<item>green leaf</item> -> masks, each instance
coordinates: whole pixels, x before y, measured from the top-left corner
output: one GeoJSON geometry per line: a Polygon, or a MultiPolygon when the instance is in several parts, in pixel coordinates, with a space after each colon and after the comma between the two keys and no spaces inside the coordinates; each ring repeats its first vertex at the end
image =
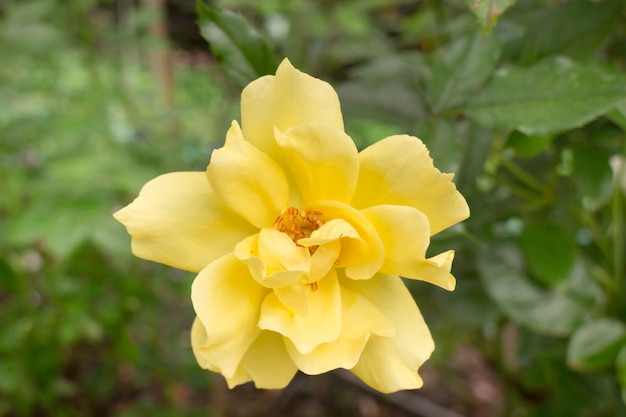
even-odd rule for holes
{"type": "Polygon", "coordinates": [[[511,53],[519,55],[518,59],[524,63],[531,63],[548,56],[557,54],[566,56],[576,59],[585,59],[596,52],[614,32],[615,24],[620,21],[623,0],[605,0],[597,2],[586,0],[572,0],[565,2],[561,2],[555,7],[551,7],[535,9],[536,13],[527,21],[523,23],[526,29],[520,38],[520,42],[511,45],[511,53]]]}
{"type": "Polygon", "coordinates": [[[490,76],[498,61],[500,54],[500,46],[496,38],[492,36],[484,36],[478,33],[471,37],[461,38],[452,43],[445,49],[429,58],[427,68],[430,68],[430,73],[425,82],[426,98],[430,102],[433,113],[438,114],[447,110],[465,103],[474,92],[485,83],[490,76]]]}
{"type": "Polygon", "coordinates": [[[496,24],[498,19],[504,12],[508,8],[514,4],[517,0],[465,0],[465,2],[470,9],[474,13],[483,29],[488,31],[496,24]]]}
{"type": "MultiPolygon", "coordinates": [[[[460,165],[455,178],[455,182],[457,186],[464,194],[471,193],[471,189],[476,183],[477,179],[483,172],[492,147],[494,137],[493,133],[475,125],[470,123],[464,124],[465,129],[461,130],[458,134],[463,139],[462,144],[460,165]]],[[[480,210],[480,212],[487,213],[487,210],[480,210]]]]}
{"type": "MultiPolygon", "coordinates": [[[[111,218],[110,205],[106,195],[86,195],[80,198],[76,196],[63,193],[57,190],[56,195],[40,193],[39,199],[35,200],[7,224],[5,240],[11,245],[18,246],[28,246],[39,242],[48,252],[61,260],[65,259],[86,240],[93,239],[97,236],[101,240],[105,239],[99,235],[106,234],[115,223],[111,218]],[[54,215],[50,215],[52,206],[54,210],[54,215]]],[[[123,233],[118,226],[119,236],[124,237],[123,233]]]]}
{"type": "Polygon", "coordinates": [[[554,135],[526,135],[518,131],[514,131],[508,139],[508,146],[514,149],[517,155],[521,157],[531,157],[540,153],[546,149],[552,141],[554,135]]]}
{"type": "Polygon", "coordinates": [[[581,126],[597,117],[610,111],[620,102],[626,100],[626,78],[599,69],[585,66],[561,57],[552,57],[527,68],[512,68],[502,71],[469,103],[464,113],[482,126],[489,128],[517,129],[528,135],[539,135],[562,131],[581,126]]]}
{"type": "Polygon", "coordinates": [[[274,73],[278,64],[269,42],[256,31],[244,17],[226,10],[216,10],[206,6],[202,0],[197,0],[196,5],[201,34],[209,43],[211,50],[218,60],[220,67],[227,77],[241,89],[254,80],[261,76],[274,73]]]}
{"type": "Polygon", "coordinates": [[[490,246],[479,254],[478,265],[481,279],[489,295],[510,319],[538,333],[554,336],[566,336],[576,329],[587,313],[584,307],[577,301],[566,294],[550,290],[544,290],[535,285],[531,281],[523,272],[523,265],[522,258],[519,248],[511,243],[502,243],[490,246]]]}
{"type": "Polygon", "coordinates": [[[598,318],[585,323],[573,334],[569,342],[567,352],[567,363],[573,369],[579,371],[592,371],[608,369],[613,363],[626,338],[626,330],[621,322],[613,319],[605,318],[598,318]]]}
{"type": "Polygon", "coordinates": [[[566,229],[552,222],[546,221],[540,221],[529,224],[525,228],[521,240],[521,245],[525,255],[526,260],[530,269],[541,282],[551,286],[555,286],[566,280],[574,264],[576,247],[575,242],[575,235],[574,231],[566,229]]]}
{"type": "Polygon", "coordinates": [[[617,378],[621,388],[621,395],[622,401],[626,406],[626,344],[624,344],[619,351],[616,360],[616,366],[617,378]]]}
{"type": "Polygon", "coordinates": [[[574,169],[572,173],[572,178],[578,187],[583,197],[583,203],[588,207],[592,209],[596,209],[609,198],[612,189],[613,179],[613,172],[609,163],[608,157],[600,152],[597,147],[581,144],[573,149],[574,158],[573,163],[574,169]]]}

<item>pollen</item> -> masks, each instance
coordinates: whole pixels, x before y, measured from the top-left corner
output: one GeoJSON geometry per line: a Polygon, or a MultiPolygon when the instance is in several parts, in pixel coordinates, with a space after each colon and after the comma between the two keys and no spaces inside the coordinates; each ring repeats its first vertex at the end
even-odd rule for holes
{"type": "Polygon", "coordinates": [[[310,236],[312,232],[316,230],[325,223],[321,212],[314,210],[301,210],[292,206],[285,209],[277,218],[274,223],[273,227],[279,231],[288,235],[296,244],[299,239],[305,238],[310,236]]]}

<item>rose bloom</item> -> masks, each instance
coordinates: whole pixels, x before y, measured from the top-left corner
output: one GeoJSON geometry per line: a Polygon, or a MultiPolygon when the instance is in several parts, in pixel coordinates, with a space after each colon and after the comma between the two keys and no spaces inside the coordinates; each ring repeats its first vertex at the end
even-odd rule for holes
{"type": "Polygon", "coordinates": [[[241,126],[235,121],[227,132],[224,146],[213,152],[206,172],[178,172],[162,175],[147,183],[132,203],[114,214],[132,236],[132,249],[135,256],[197,273],[190,294],[197,317],[191,329],[191,344],[200,367],[223,374],[230,388],[252,380],[258,388],[283,388],[299,370],[307,374],[319,374],[338,368],[348,369],[373,388],[385,392],[422,387],[418,370],[435,349],[432,337],[415,302],[399,276],[428,282],[453,291],[456,279],[449,273],[454,254],[451,250],[429,258],[425,255],[431,236],[469,216],[467,203],[452,182],[452,176],[436,169],[426,147],[418,138],[406,135],[390,136],[359,152],[344,129],[338,96],[329,84],[296,70],[287,59],[283,61],[274,76],[263,76],[245,87],[241,99],[241,126]]]}

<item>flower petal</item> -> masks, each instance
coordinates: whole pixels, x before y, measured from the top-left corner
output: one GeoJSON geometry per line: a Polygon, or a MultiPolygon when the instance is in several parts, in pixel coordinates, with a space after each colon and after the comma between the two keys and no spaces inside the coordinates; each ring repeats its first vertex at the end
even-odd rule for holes
{"type": "Polygon", "coordinates": [[[327,83],[295,69],[286,58],[278,68],[275,76],[264,76],[252,82],[243,90],[241,98],[241,117],[243,130],[245,138],[259,149],[278,161],[282,160],[282,153],[275,142],[274,131],[276,127],[281,133],[292,127],[313,122],[329,123],[343,131],[343,121],[338,97],[334,89],[327,83]]]}
{"type": "Polygon", "coordinates": [[[297,315],[304,316],[309,315],[308,296],[307,294],[311,289],[305,285],[305,281],[301,283],[295,283],[291,285],[274,289],[274,294],[282,304],[282,307],[287,308],[297,315]]]}
{"type": "Polygon", "coordinates": [[[276,135],[276,141],[283,150],[285,157],[302,196],[303,202],[307,204],[320,200],[334,200],[346,203],[351,201],[358,175],[358,151],[352,139],[342,130],[333,125],[326,123],[312,123],[291,128],[283,133],[277,130],[276,135]]]}
{"type": "Polygon", "coordinates": [[[271,294],[266,297],[261,308],[261,316],[259,322],[259,328],[277,332],[290,339],[301,353],[309,353],[319,345],[337,339],[341,329],[341,296],[337,276],[332,269],[329,274],[317,283],[316,289],[306,288],[308,315],[300,315],[285,307],[279,300],[275,294],[271,294]]]}
{"type": "Polygon", "coordinates": [[[226,381],[230,388],[250,380],[254,381],[255,386],[260,389],[277,389],[284,388],[293,378],[297,372],[297,368],[287,353],[282,336],[276,333],[267,331],[262,331],[246,353],[234,378],[226,381]]]}
{"type": "Polygon", "coordinates": [[[206,355],[206,351],[199,348],[206,345],[208,337],[205,327],[199,319],[195,316],[191,330],[191,344],[196,360],[201,368],[210,370],[214,372],[219,372],[219,368],[212,363],[211,358],[206,355]]]}
{"type": "MultiPolygon", "coordinates": [[[[353,279],[368,279],[378,272],[384,261],[384,247],[376,230],[365,216],[351,206],[335,201],[319,201],[306,208],[321,212],[328,222],[315,231],[321,233],[312,236],[325,237],[320,235],[323,230],[331,230],[331,226],[324,227],[334,219],[343,220],[357,232],[358,239],[352,238],[342,239],[342,250],[338,260],[338,267],[345,267],[346,276],[353,279]]],[[[318,244],[306,239],[299,239],[299,243],[305,246],[318,244]]],[[[333,222],[333,228],[344,224],[340,222],[333,222]]],[[[329,231],[328,240],[336,239],[329,231]]],[[[338,237],[345,237],[340,233],[338,237]]],[[[348,229],[344,228],[347,234],[348,229]]]]}
{"type": "Polygon", "coordinates": [[[385,262],[379,272],[400,275],[407,278],[416,279],[432,283],[450,291],[454,290],[456,281],[450,272],[454,252],[446,252],[443,257],[435,257],[430,260],[426,260],[426,251],[430,242],[430,230],[427,217],[417,209],[407,206],[378,205],[362,210],[362,212],[377,230],[385,249],[385,262]]]}
{"type": "Polygon", "coordinates": [[[257,284],[249,274],[248,268],[231,253],[220,258],[210,264],[201,271],[192,284],[191,293],[192,302],[198,318],[206,328],[207,336],[205,343],[195,347],[195,351],[200,353],[204,360],[218,369],[224,376],[228,378],[233,376],[243,356],[260,332],[257,326],[261,302],[269,291],[257,284]]]}
{"type": "MultiPolygon", "coordinates": [[[[369,262],[370,251],[368,243],[360,237],[358,231],[349,223],[342,219],[332,219],[324,224],[318,229],[312,232],[310,237],[299,239],[298,243],[306,247],[309,247],[318,245],[322,248],[335,242],[340,241],[340,253],[332,263],[345,267],[349,267],[369,262]]],[[[373,270],[372,274],[377,272],[373,270]]]]}
{"type": "Polygon", "coordinates": [[[247,265],[253,278],[261,285],[267,288],[278,288],[287,286],[297,282],[309,280],[309,272],[311,268],[311,257],[308,249],[296,245],[287,235],[272,228],[263,228],[260,233],[249,237],[238,243],[235,248],[235,256],[247,265]]]}
{"type": "Polygon", "coordinates": [[[360,168],[357,186],[352,203],[353,206],[360,209],[382,204],[405,205],[417,208],[429,218],[431,236],[436,233],[467,218],[469,214],[469,208],[464,198],[457,190],[452,180],[453,174],[444,174],[434,167],[433,162],[425,145],[417,138],[405,135],[387,137],[369,147],[359,153],[360,168]]]}
{"type": "Polygon", "coordinates": [[[136,256],[182,269],[197,272],[217,258],[229,252],[239,240],[252,233],[254,229],[240,217],[224,206],[214,193],[204,174],[200,172],[176,172],[159,176],[146,184],[132,203],[113,214],[116,220],[124,224],[132,238],[132,251],[136,256]]]}
{"type": "Polygon", "coordinates": [[[321,344],[308,354],[302,354],[287,338],[285,344],[291,357],[300,370],[311,375],[320,374],[338,368],[350,369],[356,365],[367,342],[372,334],[389,337],[395,336],[395,325],[385,316],[366,298],[347,289],[342,287],[341,291],[342,311],[342,324],[340,336],[336,341],[321,344]]]}
{"type": "Polygon", "coordinates": [[[234,121],[227,134],[226,141],[224,147],[214,151],[206,173],[208,179],[215,192],[230,209],[243,217],[253,225],[259,228],[271,226],[283,208],[287,206],[289,195],[288,183],[284,173],[278,164],[265,154],[244,140],[240,128],[234,121]]]}
{"type": "Polygon", "coordinates": [[[393,322],[396,327],[396,337],[385,337],[371,336],[357,364],[350,370],[370,386],[384,393],[407,389],[420,388],[424,384],[417,372],[419,368],[430,356],[435,347],[428,328],[410,293],[400,278],[392,275],[378,274],[370,280],[362,281],[346,279],[341,281],[342,285],[370,300],[375,306],[393,322]]]}

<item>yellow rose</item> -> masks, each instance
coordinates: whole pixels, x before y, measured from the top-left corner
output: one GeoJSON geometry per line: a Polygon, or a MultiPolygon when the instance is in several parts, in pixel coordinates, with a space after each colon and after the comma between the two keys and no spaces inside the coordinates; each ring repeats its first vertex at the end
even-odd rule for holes
{"type": "Polygon", "coordinates": [[[470,216],[467,204],[452,182],[452,175],[437,171],[424,144],[417,138],[405,135],[387,137],[359,153],[344,129],[338,96],[330,85],[301,72],[284,59],[274,76],[264,76],[243,89],[241,105],[242,127],[233,122],[222,148],[214,151],[206,172],[180,172],[165,174],[147,183],[133,203],[114,214],[132,236],[132,249],[136,256],[198,273],[192,286],[191,297],[197,317],[192,327],[192,346],[200,367],[223,374],[231,387],[251,380],[260,388],[281,388],[288,384],[298,369],[308,374],[320,374],[336,368],[349,369],[366,383],[384,393],[423,385],[417,371],[434,350],[434,342],[417,306],[399,276],[429,282],[453,291],[456,281],[450,273],[453,250],[426,259],[426,250],[432,235],[470,216]]]}

